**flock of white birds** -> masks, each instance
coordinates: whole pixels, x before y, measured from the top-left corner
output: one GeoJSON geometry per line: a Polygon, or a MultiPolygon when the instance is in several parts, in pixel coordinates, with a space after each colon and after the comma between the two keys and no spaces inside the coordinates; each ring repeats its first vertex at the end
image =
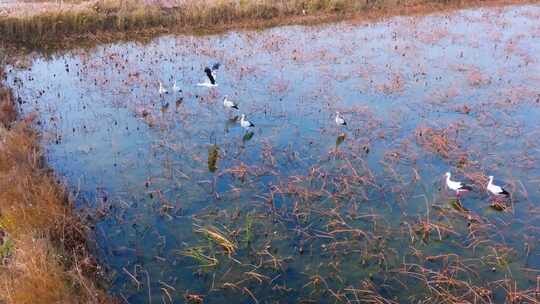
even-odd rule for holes
{"type": "MultiPolygon", "coordinates": [[[[211,88],[217,87],[218,85],[216,79],[216,71],[220,68],[220,63],[216,63],[211,67],[205,67],[204,71],[207,77],[207,81],[197,84],[197,86],[211,88]]],[[[239,107],[237,103],[228,99],[228,96],[225,96],[223,100],[223,106],[228,109],[233,110],[239,110],[239,107]]],[[[241,118],[239,122],[241,127],[247,130],[255,126],[252,122],[247,119],[245,114],[241,114],[241,118]]],[[[159,81],[159,85],[158,92],[161,98],[165,95],[169,93],[169,90],[165,87],[161,81],[159,81]]],[[[173,93],[178,93],[182,91],[177,84],[176,79],[172,87],[173,93]]],[[[338,121],[338,117],[336,117],[336,124],[338,121]]],[[[343,125],[347,124],[343,121],[343,125]]]]}
{"type": "MultiPolygon", "coordinates": [[[[198,83],[197,86],[202,87],[213,88],[218,86],[216,72],[220,67],[220,63],[216,63],[211,67],[205,67],[204,71],[207,77],[206,82],[198,83]]],[[[233,110],[239,110],[239,104],[229,99],[226,95],[223,100],[223,106],[228,109],[233,110]]],[[[247,119],[245,114],[241,114],[241,117],[239,122],[241,127],[242,127],[246,130],[255,126],[252,122],[247,119]]],[[[347,126],[346,122],[342,115],[336,111],[335,122],[338,126],[347,126]]],[[[159,81],[159,85],[158,92],[161,98],[165,95],[169,93],[169,90],[165,87],[161,81],[159,81]]],[[[178,86],[176,79],[172,87],[173,93],[178,93],[182,91],[178,86]]]]}
{"type": "MultiPolygon", "coordinates": [[[[471,191],[474,189],[472,187],[462,182],[456,181],[451,180],[451,173],[447,171],[446,176],[446,186],[451,190],[455,191],[458,198],[459,198],[460,194],[464,192],[471,191]]],[[[488,192],[496,197],[508,197],[511,195],[505,189],[497,185],[493,184],[494,176],[489,176],[489,181],[486,187],[486,189],[488,192]]]]}
{"type": "MultiPolygon", "coordinates": [[[[461,193],[474,190],[472,187],[462,182],[451,180],[451,172],[445,173],[446,179],[446,185],[448,189],[455,191],[458,199],[459,199],[461,193]]],[[[218,86],[216,79],[216,71],[220,68],[220,63],[216,63],[211,67],[205,67],[204,71],[207,77],[207,81],[198,84],[196,86],[212,88],[218,86]]],[[[493,184],[494,176],[489,176],[489,181],[486,187],[487,191],[496,197],[511,197],[508,191],[497,185],[493,184]]],[[[225,96],[223,100],[223,106],[230,110],[239,110],[238,104],[225,96]]],[[[255,126],[252,122],[247,119],[245,114],[242,114],[239,122],[241,127],[247,130],[255,126]]],[[[335,122],[337,126],[348,126],[345,118],[341,115],[339,111],[336,111],[335,118],[335,122]]],[[[162,97],[169,92],[163,85],[160,80],[158,92],[161,98],[162,97]]],[[[176,80],[171,88],[174,93],[182,92],[178,86],[176,80]]]]}

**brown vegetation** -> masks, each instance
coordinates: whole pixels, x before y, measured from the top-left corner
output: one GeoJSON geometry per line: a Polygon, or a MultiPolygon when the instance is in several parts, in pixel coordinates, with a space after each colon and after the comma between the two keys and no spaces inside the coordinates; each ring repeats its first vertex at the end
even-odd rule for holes
{"type": "Polygon", "coordinates": [[[17,118],[17,114],[15,102],[13,97],[10,91],[2,88],[0,88],[0,124],[6,128],[17,118]]]}
{"type": "Polygon", "coordinates": [[[425,127],[421,127],[416,130],[417,139],[418,143],[423,146],[426,150],[439,155],[445,158],[449,157],[450,152],[455,149],[456,145],[453,141],[448,134],[449,130],[448,129],[440,130],[425,127]]]}
{"type": "Polygon", "coordinates": [[[46,167],[42,157],[37,134],[28,121],[15,122],[15,109],[10,92],[2,88],[0,120],[2,124],[0,128],[0,290],[0,303],[36,303],[37,298],[42,303],[57,303],[106,302],[106,297],[89,278],[96,275],[98,268],[96,263],[89,257],[86,236],[86,228],[74,214],[72,205],[64,189],[46,167]]]}
{"type": "Polygon", "coordinates": [[[37,13],[19,13],[15,10],[0,19],[0,32],[3,42],[13,44],[24,44],[32,46],[42,46],[52,42],[64,41],[68,38],[85,38],[89,41],[108,39],[119,34],[132,33],[139,37],[158,32],[194,30],[207,30],[218,31],[233,26],[242,26],[255,27],[279,24],[323,22],[347,16],[359,16],[367,18],[376,18],[382,15],[427,12],[449,8],[459,8],[480,3],[484,4],[488,3],[497,5],[518,2],[514,0],[475,1],[419,0],[366,0],[362,1],[348,0],[291,0],[283,1],[261,0],[235,0],[173,1],[169,3],[138,0],[97,0],[57,8],[31,9],[37,13]]]}

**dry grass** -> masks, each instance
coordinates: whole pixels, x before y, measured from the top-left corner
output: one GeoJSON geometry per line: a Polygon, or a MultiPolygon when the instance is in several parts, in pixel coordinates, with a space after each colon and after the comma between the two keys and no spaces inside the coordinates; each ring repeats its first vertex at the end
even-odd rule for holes
{"type": "Polygon", "coordinates": [[[1,281],[2,299],[8,303],[33,303],[37,297],[44,303],[69,303],[72,293],[71,288],[68,284],[68,279],[62,266],[54,254],[54,250],[50,243],[45,238],[35,239],[28,235],[25,235],[17,241],[17,245],[7,266],[3,269],[1,281]]]}
{"type": "MultiPolygon", "coordinates": [[[[1,87],[0,88],[0,123],[3,127],[8,128],[11,123],[16,120],[17,116],[17,111],[15,101],[10,91],[1,87]]],[[[0,78],[4,77],[3,76],[3,72],[0,66],[0,78]]]]}
{"type": "MultiPolygon", "coordinates": [[[[0,286],[0,303],[36,303],[36,298],[41,303],[63,303],[106,302],[106,296],[88,279],[96,274],[97,264],[87,255],[86,231],[85,227],[74,214],[72,206],[64,189],[46,167],[41,156],[38,137],[28,121],[14,122],[14,114],[1,116],[11,118],[1,121],[5,125],[11,125],[10,129],[0,125],[0,238],[1,257],[0,286]]],[[[0,103],[4,105],[11,95],[6,93],[0,103]]]]}
{"type": "Polygon", "coordinates": [[[168,7],[151,4],[137,0],[124,1],[114,0],[102,0],[77,9],[52,11],[48,10],[41,14],[8,16],[0,20],[0,33],[8,42],[36,44],[56,39],[60,37],[81,34],[95,34],[101,32],[129,31],[165,27],[171,28],[194,27],[203,28],[248,19],[270,19],[282,16],[299,15],[303,10],[312,11],[343,11],[348,8],[357,9],[366,4],[362,1],[340,0],[302,0],[274,1],[260,0],[186,1],[180,2],[168,7]]]}
{"type": "MultiPolygon", "coordinates": [[[[53,10],[47,9],[42,12],[31,14],[12,13],[0,19],[0,33],[5,43],[34,46],[42,46],[48,43],[62,41],[68,38],[86,38],[86,42],[97,40],[124,33],[134,33],[139,37],[158,32],[183,31],[187,29],[196,30],[221,30],[235,24],[241,26],[260,26],[280,24],[312,22],[331,20],[341,16],[365,16],[409,13],[418,13],[418,7],[422,7],[421,11],[427,12],[447,8],[463,7],[467,4],[474,5],[477,1],[417,0],[295,0],[276,1],[272,0],[209,0],[195,1],[177,0],[166,3],[162,1],[155,2],[139,0],[100,0],[84,2],[75,6],[53,10]]],[[[515,0],[479,1],[484,5],[486,2],[498,4],[515,3],[515,0]]]]}
{"type": "Polygon", "coordinates": [[[0,206],[2,213],[0,224],[15,237],[29,233],[37,229],[53,230],[56,224],[57,219],[64,217],[67,211],[64,203],[58,204],[66,200],[65,195],[53,178],[42,169],[41,159],[36,134],[24,123],[14,125],[10,131],[5,130],[1,131],[2,143],[0,150],[0,206]],[[21,225],[22,221],[26,225],[21,225]]]}

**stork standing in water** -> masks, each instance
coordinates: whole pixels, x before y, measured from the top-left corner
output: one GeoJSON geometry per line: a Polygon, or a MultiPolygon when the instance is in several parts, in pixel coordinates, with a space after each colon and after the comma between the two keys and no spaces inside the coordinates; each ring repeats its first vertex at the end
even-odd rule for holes
{"type": "Polygon", "coordinates": [[[182,91],[180,88],[179,86],[178,88],[177,82],[175,79],[172,89],[172,91],[175,93],[183,92],[182,91]]]}
{"type": "Polygon", "coordinates": [[[220,65],[221,64],[217,63],[213,65],[212,68],[208,67],[205,67],[204,71],[208,79],[208,82],[200,83],[199,82],[198,86],[211,87],[216,87],[218,86],[216,80],[216,74],[215,72],[219,69],[220,65]]]}
{"type": "Polygon", "coordinates": [[[494,176],[489,176],[489,181],[486,189],[492,194],[496,196],[500,196],[509,197],[510,195],[511,194],[501,187],[494,184],[493,183],[494,176]]]}
{"type": "Polygon", "coordinates": [[[451,179],[451,174],[452,173],[448,172],[445,174],[446,178],[446,185],[449,189],[455,191],[458,198],[462,192],[472,191],[472,187],[469,186],[462,183],[463,182],[453,181],[451,179]]]}
{"type": "Polygon", "coordinates": [[[347,126],[347,124],[345,120],[340,114],[337,110],[336,112],[335,121],[338,126],[347,126]]]}
{"type": "Polygon", "coordinates": [[[246,119],[245,114],[242,114],[241,117],[240,123],[241,127],[242,127],[247,130],[250,128],[256,126],[253,123],[246,119]]]}
{"type": "Polygon", "coordinates": [[[237,104],[232,101],[228,99],[228,96],[225,96],[223,100],[223,106],[229,109],[234,109],[238,110],[239,109],[237,104]]]}
{"type": "Polygon", "coordinates": [[[164,87],[161,81],[159,81],[159,88],[158,90],[160,97],[163,97],[164,94],[168,94],[168,90],[164,87]]]}

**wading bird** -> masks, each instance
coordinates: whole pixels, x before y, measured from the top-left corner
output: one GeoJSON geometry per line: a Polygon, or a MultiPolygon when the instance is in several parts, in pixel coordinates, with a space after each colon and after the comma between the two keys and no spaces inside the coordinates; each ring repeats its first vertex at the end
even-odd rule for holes
{"type": "Polygon", "coordinates": [[[172,88],[173,92],[176,93],[182,92],[182,90],[178,87],[176,79],[175,81],[172,88]]]}
{"type": "Polygon", "coordinates": [[[232,101],[228,99],[228,96],[225,96],[223,100],[223,103],[224,107],[231,109],[234,109],[238,110],[239,109],[237,104],[232,101]]]}
{"type": "Polygon", "coordinates": [[[245,114],[242,114],[241,116],[240,125],[245,129],[249,129],[250,127],[254,127],[255,125],[245,118],[245,114]]]}
{"type": "Polygon", "coordinates": [[[338,126],[346,126],[347,124],[345,120],[340,114],[337,110],[336,113],[335,121],[338,126]]]}
{"type": "Polygon", "coordinates": [[[487,190],[492,194],[498,196],[503,196],[507,197],[511,194],[501,187],[493,184],[493,180],[494,178],[493,176],[489,176],[489,182],[487,186],[487,190]]]}
{"type": "Polygon", "coordinates": [[[161,97],[165,94],[168,94],[168,91],[167,90],[163,85],[161,81],[159,81],[159,91],[158,89],[159,94],[161,97]]]}
{"type": "Polygon", "coordinates": [[[452,181],[451,178],[451,174],[452,173],[448,172],[444,175],[446,175],[446,184],[449,189],[455,191],[457,196],[458,197],[459,197],[461,192],[471,191],[472,189],[473,188],[469,186],[462,183],[463,182],[452,181]]]}
{"type": "Polygon", "coordinates": [[[213,65],[212,68],[208,67],[205,67],[204,71],[207,77],[209,82],[200,83],[197,85],[202,86],[211,87],[215,87],[217,86],[216,77],[215,71],[216,71],[219,69],[220,65],[221,64],[217,63],[213,65]]]}

